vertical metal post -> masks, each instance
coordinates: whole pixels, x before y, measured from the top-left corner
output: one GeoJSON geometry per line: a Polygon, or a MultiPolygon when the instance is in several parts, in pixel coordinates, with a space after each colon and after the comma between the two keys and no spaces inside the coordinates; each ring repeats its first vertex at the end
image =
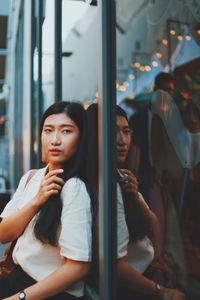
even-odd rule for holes
{"type": "Polygon", "coordinates": [[[171,30],[170,25],[170,20],[167,20],[167,31],[168,45],[168,61],[169,69],[170,73],[172,71],[171,68],[171,41],[170,28],[171,30]]]}
{"type": "Polygon", "coordinates": [[[15,50],[15,55],[16,59],[15,64],[15,72],[14,76],[15,84],[15,92],[14,115],[14,120],[18,120],[15,124],[14,131],[14,148],[15,152],[14,169],[14,187],[16,188],[20,178],[23,173],[23,157],[22,153],[23,147],[22,133],[23,127],[22,120],[23,119],[18,117],[22,114],[23,103],[22,99],[23,93],[22,79],[24,74],[23,73],[23,59],[24,31],[23,32],[24,25],[24,14],[23,7],[22,5],[19,16],[19,20],[17,36],[16,35],[17,39],[15,50]]]}
{"type": "Polygon", "coordinates": [[[116,197],[116,117],[115,109],[116,101],[116,32],[115,21],[116,17],[115,8],[115,0],[101,0],[98,2],[99,6],[99,79],[99,151],[99,221],[99,241],[100,285],[100,298],[104,300],[115,300],[116,298],[117,275],[116,268],[116,230],[116,208],[117,204],[116,197]]]}
{"type": "Polygon", "coordinates": [[[37,5],[37,26],[36,33],[37,31],[37,36],[36,41],[37,39],[38,59],[38,75],[37,94],[37,122],[38,120],[36,127],[37,125],[37,132],[38,150],[38,158],[37,165],[39,169],[41,162],[41,147],[40,128],[40,123],[42,115],[42,102],[43,104],[42,97],[42,27],[43,7],[43,0],[38,0],[37,5]]]}
{"type": "Polygon", "coordinates": [[[35,125],[34,118],[34,52],[35,42],[34,44],[35,36],[35,0],[31,0],[31,85],[30,83],[31,89],[31,97],[30,102],[31,100],[30,107],[31,107],[30,112],[30,117],[31,125],[30,123],[31,133],[31,139],[30,156],[31,162],[30,164],[31,168],[35,167],[34,164],[34,123],[35,125]]]}
{"type": "Polygon", "coordinates": [[[55,0],[55,22],[54,41],[54,71],[55,69],[54,77],[55,75],[54,80],[55,83],[54,88],[54,92],[55,102],[61,101],[62,99],[62,0],[55,0]]]}

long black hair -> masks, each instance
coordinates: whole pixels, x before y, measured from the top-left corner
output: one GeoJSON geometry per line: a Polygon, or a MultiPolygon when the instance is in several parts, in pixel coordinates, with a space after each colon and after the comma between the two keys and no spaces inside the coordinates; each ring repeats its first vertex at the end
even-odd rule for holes
{"type": "MultiPolygon", "coordinates": [[[[129,238],[130,242],[144,238],[147,233],[148,233],[149,229],[149,225],[142,215],[138,206],[132,198],[129,193],[127,193],[122,187],[122,196],[124,205],[126,222],[128,228],[129,234],[129,238]]],[[[121,107],[117,105],[116,108],[116,115],[124,117],[127,121],[129,123],[126,113],[121,107]]],[[[128,156],[131,154],[129,153],[125,162],[124,166],[125,168],[130,169],[129,167],[128,156]]],[[[120,185],[120,183],[119,176],[117,174],[117,178],[120,185]]],[[[136,172],[132,170],[130,170],[134,173],[136,172]]],[[[138,176],[135,173],[136,177],[138,176]]]]}
{"type": "MultiPolygon", "coordinates": [[[[93,242],[95,250],[92,252],[96,254],[96,250],[98,242],[98,226],[97,222],[98,218],[98,106],[96,103],[89,106],[87,110],[87,116],[88,126],[90,129],[90,134],[88,138],[87,163],[86,173],[88,182],[90,182],[93,187],[94,192],[93,213],[94,211],[93,226],[93,242]]],[[[126,222],[128,228],[129,234],[130,242],[141,239],[148,233],[149,229],[148,224],[140,211],[137,204],[133,201],[132,196],[128,193],[121,187],[122,192],[122,196],[124,205],[126,222]]],[[[127,121],[129,123],[126,113],[121,107],[117,105],[116,108],[116,116],[120,116],[124,117],[127,121]]],[[[124,164],[124,168],[130,169],[129,158],[132,153],[128,153],[127,158],[124,164]]],[[[120,179],[117,173],[117,181],[120,185],[120,179]]],[[[130,170],[134,173],[136,171],[130,170]]]]}
{"type": "MultiPolygon", "coordinates": [[[[64,172],[59,176],[66,182],[70,178],[77,177],[86,182],[85,175],[85,168],[87,137],[87,125],[85,111],[82,105],[76,102],[72,102],[62,101],[52,105],[47,109],[43,115],[41,122],[41,134],[43,127],[44,123],[47,117],[54,114],[66,113],[67,116],[72,119],[78,128],[80,133],[77,149],[74,155],[71,159],[67,161],[63,164],[63,168],[64,172]]],[[[37,216],[36,221],[34,227],[34,233],[37,239],[44,243],[47,243],[54,246],[57,245],[58,237],[58,232],[61,222],[62,202],[60,198],[60,192],[59,194],[51,196],[45,204],[41,208],[37,216]]]]}

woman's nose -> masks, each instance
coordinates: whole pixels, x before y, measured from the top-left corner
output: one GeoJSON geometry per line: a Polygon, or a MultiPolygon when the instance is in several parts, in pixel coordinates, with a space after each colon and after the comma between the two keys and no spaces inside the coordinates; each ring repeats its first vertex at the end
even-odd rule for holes
{"type": "Polygon", "coordinates": [[[53,145],[57,145],[61,143],[61,141],[58,133],[56,131],[52,137],[51,144],[53,145]]]}
{"type": "Polygon", "coordinates": [[[123,133],[119,131],[118,133],[117,131],[117,144],[123,145],[124,143],[125,145],[125,138],[123,133]]]}

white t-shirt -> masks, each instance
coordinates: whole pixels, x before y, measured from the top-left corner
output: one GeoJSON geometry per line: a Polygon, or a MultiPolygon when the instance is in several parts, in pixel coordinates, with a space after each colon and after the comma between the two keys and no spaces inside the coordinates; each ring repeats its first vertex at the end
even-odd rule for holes
{"type": "Polygon", "coordinates": [[[117,254],[118,258],[121,258],[126,256],[127,254],[127,249],[129,241],[129,234],[125,218],[125,211],[124,206],[121,189],[120,185],[117,182],[117,247],[118,245],[117,254]]]}
{"type": "MultiPolygon", "coordinates": [[[[61,197],[63,204],[61,216],[61,228],[57,247],[42,243],[38,240],[36,238],[33,232],[33,228],[35,217],[30,221],[23,234],[19,237],[13,252],[13,258],[16,264],[20,265],[24,271],[37,281],[40,281],[55,271],[64,264],[67,258],[80,261],[91,261],[91,246],[92,242],[91,229],[92,223],[90,199],[85,186],[84,182],[77,178],[73,177],[66,182],[61,191],[61,197]]],[[[44,176],[46,168],[42,169],[39,169],[26,186],[29,173],[25,174],[20,181],[18,188],[12,199],[7,205],[1,215],[4,218],[9,216],[21,208],[32,199],[38,192],[41,181],[44,176]]],[[[80,280],[69,289],[65,291],[77,297],[83,296],[84,284],[84,280],[80,280]]]]}
{"type": "MultiPolygon", "coordinates": [[[[152,244],[150,240],[146,235],[144,239],[133,242],[129,244],[129,234],[125,218],[125,212],[121,188],[117,182],[117,230],[118,258],[124,257],[127,262],[136,270],[141,273],[145,271],[152,261],[154,256],[154,249],[152,244]]],[[[144,199],[139,192],[140,199],[147,205],[144,199]]]]}

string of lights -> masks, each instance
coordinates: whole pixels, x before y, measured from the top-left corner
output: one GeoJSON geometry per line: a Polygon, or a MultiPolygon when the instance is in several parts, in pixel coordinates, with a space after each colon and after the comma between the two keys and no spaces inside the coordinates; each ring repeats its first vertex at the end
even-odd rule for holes
{"type": "MultiPolygon", "coordinates": [[[[200,24],[189,23],[171,19],[166,20],[166,29],[161,40],[155,40],[156,46],[153,52],[151,53],[136,51],[132,52],[132,61],[130,64],[130,68],[126,70],[127,74],[127,80],[137,80],[137,77],[142,73],[147,72],[151,72],[152,68],[157,68],[162,62],[162,60],[165,56],[170,69],[171,65],[171,61],[170,61],[172,53],[172,43],[176,44],[176,43],[184,40],[188,42],[192,39],[190,31],[191,27],[195,27],[196,36],[200,36],[200,24]]],[[[122,83],[116,83],[116,87],[118,91],[122,92],[126,91],[129,84],[126,83],[129,81],[126,81],[122,83]]]]}

